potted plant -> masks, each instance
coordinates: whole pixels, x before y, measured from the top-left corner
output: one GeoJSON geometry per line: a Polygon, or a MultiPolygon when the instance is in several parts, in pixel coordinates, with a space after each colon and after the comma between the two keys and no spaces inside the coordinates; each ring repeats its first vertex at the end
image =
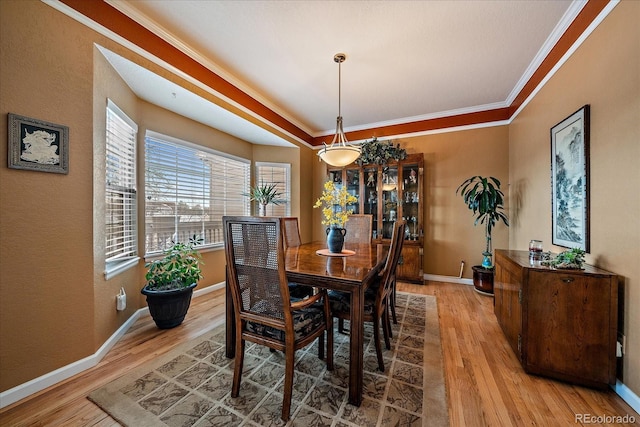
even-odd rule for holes
{"type": "Polygon", "coordinates": [[[456,190],[456,194],[460,193],[463,198],[464,202],[472,212],[475,217],[474,226],[480,223],[485,225],[485,233],[486,245],[481,266],[476,266],[472,267],[474,274],[474,285],[477,291],[493,294],[493,272],[491,238],[491,234],[495,225],[500,221],[509,226],[507,215],[503,211],[504,195],[500,188],[500,182],[497,178],[491,177],[474,176],[464,181],[456,190]]]}
{"type": "Polygon", "coordinates": [[[548,260],[542,260],[541,265],[549,266],[553,268],[561,269],[580,270],[584,269],[583,265],[585,261],[584,257],[586,253],[585,251],[579,248],[575,248],[559,253],[554,259],[548,260]]]}
{"type": "Polygon", "coordinates": [[[146,298],[150,313],[159,329],[168,329],[180,325],[184,319],[190,305],[193,290],[197,285],[197,281],[202,278],[200,265],[202,264],[201,257],[198,251],[194,248],[196,244],[201,243],[202,239],[195,236],[189,238],[189,243],[174,242],[172,246],[164,251],[162,258],[146,263],[148,270],[145,276],[147,282],[140,292],[146,296],[146,298]]]}
{"type": "Polygon", "coordinates": [[[251,188],[250,194],[244,194],[250,197],[250,200],[258,202],[259,210],[259,216],[266,216],[266,209],[268,204],[278,205],[287,201],[282,197],[282,193],[278,191],[276,184],[266,184],[261,181],[260,185],[251,188]]]}
{"type": "Polygon", "coordinates": [[[404,160],[407,155],[406,150],[401,148],[399,143],[394,145],[393,141],[378,141],[375,136],[372,140],[363,142],[360,147],[361,153],[355,163],[360,166],[368,164],[386,164],[391,160],[404,160]]]}
{"type": "Polygon", "coordinates": [[[324,183],[324,189],[322,195],[316,202],[313,207],[315,208],[322,207],[322,211],[324,218],[321,224],[329,226],[326,230],[328,250],[332,253],[341,253],[344,245],[344,236],[346,232],[344,225],[352,211],[347,209],[347,205],[357,203],[357,198],[348,192],[346,186],[342,186],[338,189],[332,179],[324,183]]]}

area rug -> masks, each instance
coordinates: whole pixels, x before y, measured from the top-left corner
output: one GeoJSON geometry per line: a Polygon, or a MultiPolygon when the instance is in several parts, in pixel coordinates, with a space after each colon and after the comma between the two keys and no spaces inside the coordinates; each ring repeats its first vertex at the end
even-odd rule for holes
{"type": "Polygon", "coordinates": [[[160,426],[182,427],[191,426],[352,426],[448,426],[448,417],[436,297],[397,293],[398,324],[393,326],[392,349],[384,351],[385,373],[378,371],[371,324],[365,324],[364,383],[363,402],[359,408],[348,403],[349,335],[335,332],[334,371],[327,371],[325,362],[317,358],[317,342],[296,353],[291,419],[286,424],[280,419],[284,376],[284,358],[282,352],[271,352],[268,348],[248,343],[240,396],[232,399],[230,393],[233,374],[233,360],[225,357],[224,318],[211,332],[177,347],[168,354],[135,370],[91,393],[88,397],[122,425],[131,427],[160,426]]]}

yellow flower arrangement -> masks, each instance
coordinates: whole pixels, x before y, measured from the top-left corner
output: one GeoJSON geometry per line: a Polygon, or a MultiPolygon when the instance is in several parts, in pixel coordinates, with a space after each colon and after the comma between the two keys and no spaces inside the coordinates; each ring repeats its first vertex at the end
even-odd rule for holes
{"type": "Polygon", "coordinates": [[[321,197],[317,200],[313,207],[316,208],[322,207],[322,212],[325,218],[321,224],[334,227],[343,228],[349,216],[352,212],[346,209],[346,205],[357,203],[357,198],[347,192],[346,185],[337,189],[333,181],[329,180],[324,185],[324,190],[321,197]],[[339,206],[340,210],[335,209],[339,206]]]}

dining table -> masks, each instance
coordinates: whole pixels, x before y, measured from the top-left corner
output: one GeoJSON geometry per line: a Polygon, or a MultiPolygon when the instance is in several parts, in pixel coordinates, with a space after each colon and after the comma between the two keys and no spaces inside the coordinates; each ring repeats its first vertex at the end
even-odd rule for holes
{"type": "MultiPolygon", "coordinates": [[[[350,348],[349,367],[349,403],[359,407],[363,399],[364,336],[364,293],[384,266],[389,248],[376,243],[346,244],[342,252],[338,254],[328,253],[326,241],[315,241],[295,247],[288,247],[285,251],[285,267],[288,281],[310,286],[349,293],[351,303],[349,329],[350,348]]],[[[231,293],[227,286],[226,299],[226,356],[232,359],[235,355],[235,323],[231,293]]]]}

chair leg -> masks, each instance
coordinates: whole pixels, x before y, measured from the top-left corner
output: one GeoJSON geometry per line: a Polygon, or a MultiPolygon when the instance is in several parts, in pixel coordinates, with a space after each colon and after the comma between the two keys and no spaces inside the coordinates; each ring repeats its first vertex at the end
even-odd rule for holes
{"type": "Polygon", "coordinates": [[[390,305],[392,314],[393,322],[394,324],[398,324],[395,307],[396,303],[396,281],[394,278],[392,286],[392,290],[390,294],[390,305]]]}
{"type": "Polygon", "coordinates": [[[340,318],[338,320],[338,329],[340,333],[344,333],[344,319],[340,318]]]}
{"type": "Polygon", "coordinates": [[[324,353],[325,339],[325,335],[326,331],[322,333],[318,339],[318,355],[319,359],[324,360],[324,353]]]}
{"type": "Polygon", "coordinates": [[[374,341],[376,352],[378,363],[378,367],[381,372],[385,372],[384,359],[383,361],[382,350],[380,340],[380,334],[379,330],[380,330],[379,318],[374,318],[373,324],[374,332],[374,341]]]}
{"type": "Polygon", "coordinates": [[[385,346],[387,350],[391,349],[390,341],[391,331],[391,324],[388,310],[385,306],[385,310],[383,312],[382,316],[383,330],[385,342],[385,346]]]}
{"type": "Polygon", "coordinates": [[[284,392],[281,417],[284,422],[288,421],[290,417],[291,404],[294,369],[294,357],[295,351],[291,346],[287,346],[285,350],[285,373],[284,392]]]}
{"type": "Polygon", "coordinates": [[[327,370],[332,371],[334,367],[333,362],[334,337],[333,334],[333,318],[329,315],[327,322],[327,328],[326,332],[327,336],[327,361],[326,359],[327,366],[327,370]]]}
{"type": "Polygon", "coordinates": [[[235,398],[239,395],[243,366],[244,359],[245,341],[241,338],[241,334],[239,332],[236,337],[235,361],[234,368],[234,374],[233,378],[232,387],[231,397],[235,398]]]}

